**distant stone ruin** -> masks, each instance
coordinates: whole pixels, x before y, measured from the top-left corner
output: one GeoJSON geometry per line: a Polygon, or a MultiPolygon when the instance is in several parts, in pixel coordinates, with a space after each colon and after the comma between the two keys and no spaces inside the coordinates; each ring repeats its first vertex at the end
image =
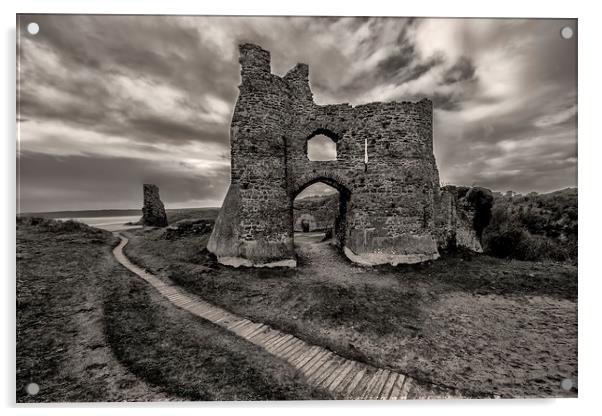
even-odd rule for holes
{"type": "Polygon", "coordinates": [[[159,195],[159,188],[153,184],[143,184],[144,199],[142,213],[141,224],[145,226],[166,227],[168,223],[164,206],[159,195]]]}
{"type": "Polygon", "coordinates": [[[293,200],[303,189],[317,182],[322,182],[339,190],[338,208],[334,226],[334,239],[351,261],[367,265],[413,263],[439,258],[438,246],[444,239],[446,245],[466,245],[477,249],[470,230],[464,230],[471,219],[457,221],[459,197],[452,192],[440,189],[438,171],[433,153],[432,125],[433,103],[427,99],[416,102],[379,102],[355,106],[341,104],[320,106],[314,103],[309,83],[309,67],[305,64],[298,64],[283,77],[271,73],[269,52],[255,45],[240,45],[241,85],[231,124],[231,183],[207,247],[221,263],[236,266],[295,266],[293,200]],[[318,135],[325,135],[336,144],[337,160],[310,161],[307,152],[308,141],[318,135]]]}

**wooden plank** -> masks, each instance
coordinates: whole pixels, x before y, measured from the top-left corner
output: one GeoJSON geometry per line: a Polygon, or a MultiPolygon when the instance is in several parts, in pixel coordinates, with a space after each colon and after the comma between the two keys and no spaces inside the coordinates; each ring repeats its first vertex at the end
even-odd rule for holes
{"type": "Polygon", "coordinates": [[[236,328],[244,324],[247,320],[245,319],[239,319],[238,321],[234,322],[227,326],[228,331],[232,331],[236,328]]]}
{"type": "Polygon", "coordinates": [[[290,362],[294,357],[298,356],[301,352],[306,350],[309,349],[309,345],[305,342],[301,340],[296,345],[283,355],[283,359],[284,358],[290,362]]]}
{"type": "Polygon", "coordinates": [[[336,366],[332,370],[328,376],[318,382],[318,386],[322,387],[327,389],[332,382],[348,365],[348,361],[338,356],[336,366]]]}
{"type": "Polygon", "coordinates": [[[266,325],[262,330],[253,335],[248,337],[247,339],[252,342],[258,345],[262,345],[262,341],[273,335],[274,335],[274,331],[268,326],[266,325]]]}
{"type": "Polygon", "coordinates": [[[392,372],[390,372],[389,376],[379,394],[378,399],[381,400],[387,400],[392,390],[394,383],[398,377],[400,375],[399,374],[392,372]]]}
{"type": "Polygon", "coordinates": [[[399,396],[405,379],[405,375],[399,374],[393,385],[393,386],[388,398],[390,400],[399,400],[399,396]]]}
{"type": "MultiPolygon", "coordinates": [[[[358,394],[360,399],[365,400],[369,398],[370,397],[368,397],[377,381],[384,370],[380,369],[379,369],[374,373],[373,373],[369,380],[366,380],[366,382],[362,389],[358,390],[358,394]],[[359,394],[360,392],[361,390],[361,394],[359,394]]],[[[361,387],[361,385],[357,387],[361,387]]]]}
{"type": "Polygon", "coordinates": [[[278,353],[278,355],[282,358],[286,358],[290,353],[290,352],[295,350],[301,345],[303,345],[303,341],[295,337],[294,341],[287,346],[282,348],[278,353]]]}
{"type": "Polygon", "coordinates": [[[298,367],[301,372],[305,375],[319,363],[322,358],[328,354],[328,351],[320,348],[317,353],[317,354],[314,355],[301,366],[298,367]]]}
{"type": "Polygon", "coordinates": [[[266,351],[272,352],[281,345],[286,342],[293,338],[293,336],[291,335],[287,335],[283,334],[283,336],[279,338],[266,347],[266,351]]]}
{"type": "Polygon", "coordinates": [[[354,367],[354,362],[350,360],[346,360],[345,365],[341,366],[340,370],[335,377],[326,384],[325,385],[326,388],[331,391],[335,391],[340,384],[346,379],[346,377],[351,371],[354,367]]]}
{"type": "Polygon", "coordinates": [[[306,378],[310,378],[322,367],[324,363],[328,361],[333,355],[332,353],[326,350],[326,354],[322,355],[319,359],[315,358],[315,363],[312,365],[307,367],[305,374],[306,378]]]}
{"type": "Polygon", "coordinates": [[[257,330],[260,329],[265,326],[265,325],[257,323],[253,323],[252,325],[247,326],[247,328],[239,333],[239,336],[246,338],[257,330]]]}
{"type": "Polygon", "coordinates": [[[290,364],[295,365],[299,358],[308,352],[311,348],[312,347],[305,343],[302,343],[300,346],[286,356],[284,357],[290,364]]]}
{"type": "Polygon", "coordinates": [[[206,317],[206,319],[207,319],[213,322],[218,319],[222,317],[223,317],[225,312],[221,310],[218,310],[217,312],[206,317]]]}
{"type": "Polygon", "coordinates": [[[287,339],[287,334],[283,333],[280,332],[268,342],[264,343],[264,347],[266,351],[271,352],[271,349],[283,342],[287,339]]]}
{"type": "Polygon", "coordinates": [[[369,394],[369,398],[370,400],[374,400],[378,399],[383,388],[390,375],[391,372],[388,370],[383,370],[378,380],[377,380],[373,389],[369,394]]]}
{"type": "Polygon", "coordinates": [[[258,327],[254,330],[251,331],[244,335],[243,336],[248,339],[249,339],[267,329],[268,327],[264,324],[258,324],[258,327]]]}
{"type": "Polygon", "coordinates": [[[297,359],[292,362],[292,363],[296,368],[300,369],[304,366],[313,358],[319,353],[323,350],[321,348],[316,346],[312,346],[307,352],[303,354],[297,359]]]}
{"type": "Polygon", "coordinates": [[[195,300],[189,298],[184,300],[180,303],[180,307],[185,308],[191,305],[195,304],[195,300]]]}
{"type": "Polygon", "coordinates": [[[227,312],[226,312],[223,317],[218,319],[214,321],[214,323],[219,324],[223,326],[224,323],[231,320],[235,319],[235,317],[231,314],[227,312]]]}
{"type": "Polygon", "coordinates": [[[213,321],[213,319],[221,313],[221,310],[217,309],[212,309],[207,313],[203,315],[204,318],[208,320],[213,321]]]}
{"type": "Polygon", "coordinates": [[[319,370],[314,373],[313,376],[308,378],[309,380],[317,386],[319,386],[322,381],[332,374],[332,372],[339,368],[340,358],[335,356],[327,361],[321,366],[319,370]]]}
{"type": "Polygon", "coordinates": [[[196,315],[201,316],[201,317],[209,310],[208,307],[206,307],[202,305],[196,305],[195,307],[190,309],[190,311],[196,315]]]}
{"type": "Polygon", "coordinates": [[[346,375],[342,376],[338,381],[336,380],[330,387],[330,391],[334,393],[338,397],[341,393],[345,392],[346,389],[353,380],[357,374],[361,371],[362,367],[359,363],[355,362],[356,361],[349,360],[351,364],[350,368],[346,375]],[[336,382],[336,386],[333,386],[336,382]]]}
{"type": "Polygon", "coordinates": [[[361,368],[354,376],[348,384],[345,389],[340,390],[341,394],[346,398],[353,399],[353,394],[359,385],[361,380],[365,377],[366,373],[366,368],[361,368]]]}
{"type": "Polygon", "coordinates": [[[258,339],[256,338],[257,343],[262,346],[265,346],[269,344],[273,340],[277,337],[281,335],[280,331],[272,330],[271,331],[267,333],[265,337],[262,339],[258,339]]]}
{"type": "Polygon", "coordinates": [[[406,376],[398,397],[398,400],[404,400],[408,398],[408,395],[413,384],[412,380],[411,378],[406,376]]]}
{"type": "Polygon", "coordinates": [[[260,331],[257,332],[253,334],[250,334],[247,339],[250,340],[256,340],[264,338],[266,336],[271,333],[271,328],[267,325],[264,324],[260,331]]]}
{"type": "Polygon", "coordinates": [[[296,341],[298,339],[291,335],[286,339],[286,340],[273,348],[272,353],[275,354],[279,354],[280,351],[288,345],[296,341]]]}
{"type": "Polygon", "coordinates": [[[285,359],[289,356],[292,351],[294,351],[303,345],[303,341],[297,338],[294,338],[293,342],[288,344],[286,347],[282,347],[280,351],[278,352],[278,356],[281,358],[285,358],[285,359]]]}
{"type": "Polygon", "coordinates": [[[240,325],[233,329],[232,330],[235,334],[240,335],[240,333],[244,331],[250,327],[252,325],[254,325],[254,322],[253,322],[246,320],[245,321],[242,325],[240,325]]]}

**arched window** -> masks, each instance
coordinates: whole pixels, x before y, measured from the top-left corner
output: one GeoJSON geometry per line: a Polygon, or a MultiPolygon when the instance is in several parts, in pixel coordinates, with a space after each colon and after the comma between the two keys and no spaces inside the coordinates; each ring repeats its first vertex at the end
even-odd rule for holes
{"type": "Polygon", "coordinates": [[[337,146],[335,141],[329,137],[323,134],[317,134],[309,139],[307,143],[307,156],[310,161],[326,161],[337,160],[337,146]]]}

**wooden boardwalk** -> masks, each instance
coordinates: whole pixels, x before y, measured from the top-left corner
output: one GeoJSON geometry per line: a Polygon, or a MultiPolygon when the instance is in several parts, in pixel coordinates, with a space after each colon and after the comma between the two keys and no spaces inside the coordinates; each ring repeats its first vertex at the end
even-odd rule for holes
{"type": "Polygon", "coordinates": [[[118,233],[121,243],[113,250],[113,254],[121,264],[147,282],[177,307],[184,309],[195,315],[210,321],[263,348],[273,355],[287,362],[303,374],[311,385],[329,391],[336,399],[369,399],[373,400],[434,399],[457,398],[462,397],[456,390],[418,382],[412,378],[390,370],[378,368],[355,361],[344,358],[322,347],[310,344],[289,334],[274,329],[262,323],[257,323],[231,313],[207,302],[177,286],[165,278],[161,279],[135,265],[125,256],[123,249],[129,240],[118,233]]]}

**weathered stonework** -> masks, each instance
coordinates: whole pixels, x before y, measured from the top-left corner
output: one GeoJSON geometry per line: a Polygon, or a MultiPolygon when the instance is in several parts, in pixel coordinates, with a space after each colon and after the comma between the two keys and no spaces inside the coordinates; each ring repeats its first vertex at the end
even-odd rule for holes
{"type": "Polygon", "coordinates": [[[488,223],[494,196],[490,190],[479,187],[446,186],[441,188],[437,201],[436,231],[439,248],[445,250],[457,248],[464,248],[479,253],[483,251],[481,240],[482,231],[488,223]]]}
{"type": "Polygon", "coordinates": [[[166,213],[162,202],[159,196],[159,188],[153,184],[144,184],[143,187],[144,198],[142,211],[143,215],[140,221],[144,226],[164,227],[168,225],[166,213]]]}
{"type": "Polygon", "coordinates": [[[432,102],[427,99],[416,102],[380,102],[354,106],[343,104],[321,106],[314,103],[308,79],[309,71],[307,64],[298,64],[282,78],[271,73],[269,52],[251,44],[240,45],[241,85],[231,124],[231,184],[207,247],[224,264],[255,266],[295,266],[293,204],[294,198],[306,187],[319,181],[338,189],[340,201],[335,222],[335,236],[343,252],[353,261],[364,264],[413,263],[438,258],[438,236],[435,221],[439,198],[439,177],[432,146],[432,102]],[[337,161],[310,161],[307,156],[307,141],[318,134],[324,134],[337,143],[337,161]],[[369,158],[365,164],[365,151],[369,158]]]}

